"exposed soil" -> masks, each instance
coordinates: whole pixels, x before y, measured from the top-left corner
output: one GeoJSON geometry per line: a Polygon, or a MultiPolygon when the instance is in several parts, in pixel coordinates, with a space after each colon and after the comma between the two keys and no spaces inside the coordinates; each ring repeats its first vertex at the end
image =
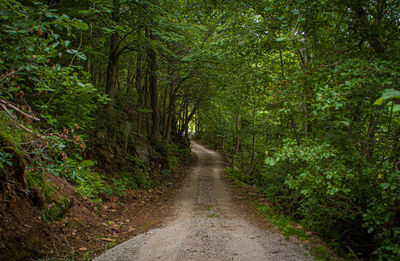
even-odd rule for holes
{"type": "Polygon", "coordinates": [[[160,186],[147,190],[128,191],[124,196],[111,198],[100,203],[95,203],[86,198],[79,197],[74,188],[61,178],[50,175],[46,176],[52,184],[57,187],[58,194],[68,198],[69,204],[67,213],[58,221],[46,221],[43,217],[43,213],[33,205],[30,199],[22,193],[17,193],[13,202],[6,207],[0,214],[0,260],[35,260],[39,258],[54,258],[58,260],[62,258],[68,258],[74,260],[90,259],[107,249],[134,236],[142,233],[160,225],[170,213],[173,208],[173,200],[177,191],[181,186],[186,172],[183,167],[165,179],[160,186]]]}
{"type": "Polygon", "coordinates": [[[278,233],[253,225],[249,218],[249,212],[244,211],[242,207],[238,206],[232,198],[229,187],[222,179],[223,162],[221,155],[193,141],[191,145],[193,152],[197,158],[196,162],[189,172],[182,189],[177,196],[174,214],[168,217],[166,223],[160,228],[151,230],[135,237],[107,251],[94,260],[213,260],[308,260],[312,259],[304,248],[291,241],[287,240],[278,233]]]}

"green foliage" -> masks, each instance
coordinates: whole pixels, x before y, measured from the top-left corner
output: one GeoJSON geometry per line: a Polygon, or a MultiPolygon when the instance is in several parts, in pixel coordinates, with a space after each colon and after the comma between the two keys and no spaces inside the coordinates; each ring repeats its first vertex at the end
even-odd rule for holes
{"type": "Polygon", "coordinates": [[[134,190],[140,188],[145,189],[150,187],[151,183],[147,174],[149,170],[149,166],[139,158],[131,155],[126,155],[127,160],[129,164],[128,170],[124,170],[119,173],[119,182],[123,183],[126,188],[129,188],[134,190]]]}
{"type": "MultiPolygon", "coordinates": [[[[396,90],[392,89],[387,89],[383,92],[382,97],[381,97],[374,102],[374,105],[380,105],[387,101],[398,99],[400,99],[400,92],[396,90]]],[[[392,104],[392,106],[391,111],[396,112],[400,111],[400,105],[398,104],[392,104]]]]}
{"type": "Polygon", "coordinates": [[[396,89],[399,83],[399,42],[390,38],[391,31],[399,32],[400,24],[387,14],[400,14],[391,3],[380,10],[378,1],[363,2],[357,1],[297,1],[287,2],[264,2],[229,3],[222,10],[232,12],[231,19],[227,19],[212,38],[213,51],[225,54],[224,59],[218,61],[218,73],[212,81],[215,91],[196,117],[196,135],[212,146],[223,150],[230,165],[227,175],[238,183],[256,184],[266,196],[272,209],[302,223],[309,229],[316,231],[328,241],[336,241],[336,249],[345,256],[350,248],[358,258],[385,260],[398,260],[398,245],[399,209],[396,205],[399,185],[398,175],[400,122],[397,114],[399,93],[396,89]],[[386,49],[382,50],[374,41],[384,43],[386,49]],[[367,19],[362,18],[361,11],[365,11],[367,19]],[[366,37],[373,31],[374,37],[366,37]],[[372,106],[379,105],[386,103],[390,106],[372,106]],[[378,13],[381,20],[375,18],[378,13]]]}
{"type": "Polygon", "coordinates": [[[182,144],[181,142],[175,143],[170,143],[166,146],[168,165],[168,170],[167,168],[168,174],[169,174],[175,171],[175,170],[178,166],[180,162],[186,160],[190,154],[190,148],[186,145],[184,140],[182,144]]]}
{"type": "MultiPolygon", "coordinates": [[[[160,118],[164,144],[171,144],[174,138],[181,135],[176,117],[184,117],[182,111],[190,112],[205,96],[207,88],[197,74],[207,60],[198,41],[207,33],[200,24],[183,15],[187,3],[172,1],[145,1],[138,3],[130,1],[37,1],[0,0],[0,135],[10,142],[24,156],[26,168],[25,174],[32,199],[37,194],[44,196],[45,205],[34,203],[39,207],[43,207],[44,218],[50,222],[62,217],[69,207],[69,201],[61,196],[46,177],[58,176],[65,179],[76,188],[78,194],[98,202],[112,195],[122,196],[127,189],[146,189],[157,183],[159,172],[169,175],[178,167],[180,159],[188,155],[188,144],[164,146],[158,152],[159,144],[151,144],[155,149],[148,149],[145,157],[135,157],[135,147],[139,144],[149,148],[150,127],[156,124],[151,117],[155,110],[149,106],[155,101],[151,97],[149,76],[156,75],[159,95],[156,100],[163,102],[164,112],[160,118]],[[157,70],[151,72],[148,60],[148,49],[154,49],[157,70]],[[115,97],[110,95],[109,80],[115,81],[115,97]],[[112,36],[116,36],[117,50],[110,48],[112,36]],[[106,109],[104,105],[111,100],[113,104],[113,111],[106,109]],[[109,69],[110,64],[115,65],[113,74],[109,69]],[[171,122],[167,132],[167,118],[171,122]],[[151,163],[153,155],[157,164],[151,163]]],[[[0,173],[5,168],[12,169],[12,156],[0,147],[0,173]]],[[[22,189],[15,193],[24,193],[22,189]]],[[[88,252],[82,258],[87,258],[88,252]]]]}
{"type": "MultiPolygon", "coordinates": [[[[149,161],[154,155],[157,167],[162,164],[161,174],[170,175],[181,161],[189,156],[188,141],[182,134],[188,125],[207,143],[224,152],[229,163],[228,176],[239,184],[256,184],[268,198],[272,208],[318,232],[328,240],[337,240],[341,252],[351,248],[361,258],[396,259],[399,255],[399,194],[400,124],[397,86],[400,82],[399,8],[396,1],[230,1],[145,1],[140,3],[129,1],[52,2],[47,5],[41,2],[0,0],[0,101],[6,108],[0,107],[0,135],[10,141],[30,159],[27,169],[29,183],[46,191],[45,173],[62,176],[76,186],[78,192],[94,200],[108,194],[122,195],[126,189],[147,188],[156,183],[149,161]],[[147,137],[154,141],[152,126],[159,126],[162,142],[153,144],[155,151],[144,149],[143,155],[136,156],[138,144],[147,144],[147,137]],[[87,159],[96,159],[100,168],[112,169],[119,173],[100,173],[93,170],[95,162],[87,159]],[[109,101],[111,106],[103,110],[103,105],[109,101]],[[34,115],[41,121],[31,121],[34,115]]],[[[10,166],[12,158],[0,149],[0,169],[10,166]]],[[[58,217],[65,203],[57,202],[50,216],[58,217]]],[[[282,227],[290,233],[295,233],[283,222],[282,227]]]]}
{"type": "Polygon", "coordinates": [[[298,228],[293,224],[293,220],[290,220],[287,216],[280,214],[275,213],[273,210],[266,206],[260,205],[254,202],[253,205],[254,208],[267,217],[268,217],[272,224],[278,227],[280,231],[282,231],[283,235],[287,238],[292,237],[290,236],[295,236],[301,239],[307,239],[307,237],[304,230],[298,228]]]}
{"type": "Polygon", "coordinates": [[[60,220],[70,207],[71,201],[67,199],[67,198],[63,196],[59,196],[55,188],[47,179],[42,173],[28,171],[26,178],[29,189],[34,189],[38,190],[41,195],[43,195],[43,200],[47,203],[44,209],[43,216],[45,220],[50,221],[60,220]]]}
{"type": "Polygon", "coordinates": [[[48,183],[46,179],[41,173],[28,171],[26,178],[27,184],[29,188],[40,188],[45,200],[49,201],[54,191],[54,188],[48,183]]]}
{"type": "Polygon", "coordinates": [[[2,147],[0,147],[0,169],[3,171],[6,165],[11,166],[12,166],[12,159],[13,155],[7,152],[6,153],[2,147]]]}
{"type": "Polygon", "coordinates": [[[236,184],[240,185],[241,184],[251,184],[251,177],[245,173],[241,170],[237,169],[225,168],[226,177],[229,179],[233,180],[236,184]]]}
{"type": "Polygon", "coordinates": [[[4,139],[9,141],[13,144],[18,144],[29,139],[31,137],[27,133],[22,130],[17,128],[12,122],[9,115],[6,112],[0,111],[0,130],[1,130],[0,134],[4,139]]]}
{"type": "Polygon", "coordinates": [[[58,173],[63,176],[75,185],[78,193],[83,196],[90,198],[94,198],[98,197],[100,193],[104,193],[107,192],[108,185],[104,181],[100,175],[100,174],[91,170],[91,167],[97,163],[93,161],[85,160],[80,162],[72,159],[67,159],[61,166],[61,171],[58,173]]]}
{"type": "Polygon", "coordinates": [[[87,29],[87,25],[79,20],[70,18],[66,15],[61,15],[53,10],[49,9],[47,5],[37,2],[27,1],[25,6],[17,4],[9,5],[9,10],[0,14],[0,18],[3,22],[0,32],[0,37],[3,43],[0,55],[0,72],[2,76],[1,81],[0,97],[7,100],[20,101],[28,97],[30,105],[29,110],[40,111],[49,124],[58,128],[77,124],[83,128],[88,127],[93,119],[90,114],[96,107],[94,101],[99,95],[96,88],[88,82],[88,75],[83,72],[78,72],[80,66],[65,66],[61,66],[62,59],[87,59],[77,50],[70,46],[71,41],[64,38],[65,33],[70,36],[72,32],[87,29]]]}
{"type": "Polygon", "coordinates": [[[59,200],[56,200],[51,203],[50,206],[45,209],[44,218],[49,221],[53,221],[61,219],[66,212],[69,208],[70,206],[70,202],[67,198],[63,197],[59,200]]]}
{"type": "Polygon", "coordinates": [[[144,173],[138,172],[134,174],[133,177],[135,183],[139,185],[138,186],[144,189],[150,188],[151,184],[148,178],[144,173]]]}
{"type": "Polygon", "coordinates": [[[384,102],[391,99],[399,99],[400,97],[400,92],[396,90],[392,89],[387,89],[383,92],[382,97],[381,97],[374,102],[374,105],[380,105],[384,102]]]}
{"type": "Polygon", "coordinates": [[[127,157],[126,158],[129,163],[130,167],[134,167],[132,168],[137,169],[147,170],[148,168],[144,161],[139,158],[129,154],[125,156],[127,157]]]}
{"type": "MultiPolygon", "coordinates": [[[[279,214],[273,209],[267,206],[261,205],[254,201],[252,207],[262,214],[263,216],[267,217],[271,224],[277,227],[282,233],[285,238],[289,238],[294,236],[297,238],[304,240],[310,239],[310,236],[306,233],[307,231],[300,225],[296,224],[294,220],[289,218],[284,214],[279,214]]],[[[314,246],[316,245],[310,245],[313,257],[317,260],[336,260],[332,255],[331,251],[326,246],[322,245],[314,246]]]]}
{"type": "Polygon", "coordinates": [[[373,235],[375,240],[382,242],[381,246],[374,252],[382,259],[400,258],[400,251],[398,247],[398,242],[400,242],[400,225],[396,220],[396,213],[398,213],[398,207],[400,188],[400,172],[397,170],[393,172],[389,166],[385,166],[379,170],[380,172],[377,178],[375,186],[375,192],[369,200],[367,209],[363,215],[363,225],[367,230],[369,234],[373,235]]]}
{"type": "MultiPolygon", "coordinates": [[[[303,140],[302,145],[297,145],[294,140],[285,140],[282,147],[273,153],[274,156],[266,159],[266,167],[264,171],[266,179],[264,183],[266,187],[264,191],[268,197],[276,198],[281,205],[282,211],[286,208],[295,216],[301,216],[309,229],[318,230],[325,234],[338,232],[341,222],[334,227],[335,221],[330,221],[330,226],[325,225],[328,220],[348,220],[349,223],[359,218],[358,209],[353,206],[351,201],[345,200],[349,197],[352,198],[357,195],[352,194],[355,178],[354,171],[345,166],[345,160],[338,160],[338,151],[328,144],[309,140],[303,140]],[[285,184],[286,188],[289,192],[284,193],[283,189],[276,186],[271,186],[267,185],[272,179],[268,176],[281,177],[280,181],[285,184]]],[[[276,179],[272,184],[277,184],[276,179]]]]}
{"type": "Polygon", "coordinates": [[[126,189],[128,188],[134,190],[138,189],[139,188],[145,189],[150,187],[150,182],[146,176],[140,169],[135,172],[120,171],[118,180],[114,180],[113,185],[114,183],[114,187],[118,188],[119,186],[116,184],[121,184],[119,185],[126,189]]]}

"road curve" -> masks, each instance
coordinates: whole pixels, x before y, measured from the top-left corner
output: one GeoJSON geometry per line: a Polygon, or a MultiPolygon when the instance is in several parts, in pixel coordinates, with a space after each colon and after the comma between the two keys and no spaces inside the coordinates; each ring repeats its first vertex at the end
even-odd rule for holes
{"type": "Polygon", "coordinates": [[[197,161],[189,172],[183,188],[176,201],[176,214],[161,228],[151,230],[114,247],[95,259],[97,261],[110,261],[114,260],[123,261],[176,260],[249,260],[253,261],[260,260],[311,260],[306,250],[285,239],[279,233],[262,230],[250,224],[232,202],[228,187],[221,178],[223,167],[221,156],[217,153],[193,141],[191,143],[192,151],[197,157],[197,161]]]}

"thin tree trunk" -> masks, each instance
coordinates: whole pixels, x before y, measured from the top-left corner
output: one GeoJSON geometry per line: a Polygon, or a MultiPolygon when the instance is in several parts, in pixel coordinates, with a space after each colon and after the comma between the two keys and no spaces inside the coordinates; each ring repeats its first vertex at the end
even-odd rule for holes
{"type": "Polygon", "coordinates": [[[168,90],[169,88],[168,83],[165,87],[164,91],[163,102],[163,106],[162,117],[161,126],[163,127],[162,132],[163,133],[165,132],[165,128],[167,119],[167,102],[168,90]]]}
{"type": "Polygon", "coordinates": [[[395,167],[398,172],[399,170],[399,165],[398,167],[400,156],[400,143],[398,138],[396,138],[400,136],[400,127],[395,130],[393,137],[396,137],[393,141],[391,153],[390,157],[390,161],[393,162],[395,167]]]}
{"type": "Polygon", "coordinates": [[[185,135],[188,136],[188,126],[193,117],[197,110],[198,106],[197,104],[196,104],[191,112],[186,118],[182,127],[181,131],[182,132],[180,133],[185,132],[185,135]]]}
{"type": "Polygon", "coordinates": [[[373,152],[375,145],[376,142],[375,137],[375,132],[376,134],[377,127],[379,120],[379,113],[377,113],[375,117],[372,114],[371,116],[369,128],[367,133],[366,146],[368,148],[367,151],[367,158],[369,158],[373,156],[373,152]]]}
{"type": "Polygon", "coordinates": [[[170,93],[169,97],[168,116],[166,121],[165,128],[163,134],[163,138],[167,141],[169,140],[170,136],[172,120],[175,115],[175,92],[173,84],[171,84],[170,93]]]}
{"type": "Polygon", "coordinates": [[[248,175],[249,174],[252,172],[254,165],[255,154],[256,140],[255,123],[255,118],[256,110],[254,107],[253,112],[253,123],[252,140],[252,150],[251,154],[250,163],[248,171],[248,175]]]}
{"type": "MultiPolygon", "coordinates": [[[[115,30],[112,35],[110,41],[110,51],[108,61],[107,71],[106,90],[106,94],[109,96],[110,100],[107,105],[107,109],[110,113],[113,109],[115,96],[116,86],[117,67],[119,56],[118,51],[119,33],[115,30]]],[[[113,6],[112,17],[114,22],[118,25],[120,18],[120,0],[113,0],[113,6]]]]}
{"type": "Polygon", "coordinates": [[[169,130],[167,139],[169,140],[170,138],[170,136],[173,132],[176,135],[178,131],[177,132],[178,127],[177,118],[177,114],[174,112],[172,115],[170,126],[170,132],[169,130]]]}
{"type": "Polygon", "coordinates": [[[308,126],[307,121],[308,115],[306,105],[306,101],[304,93],[303,92],[302,99],[303,97],[302,104],[302,113],[303,125],[304,137],[307,138],[308,136],[308,126]]]}
{"type": "Polygon", "coordinates": [[[168,90],[171,89],[173,89],[173,72],[169,65],[168,70],[168,74],[170,81],[170,85],[168,84],[167,83],[164,90],[163,103],[163,111],[162,120],[161,124],[163,128],[162,131],[162,137],[165,138],[165,134],[166,130],[168,112],[167,111],[167,104],[168,96],[170,97],[168,94],[168,90]]]}
{"type": "Polygon", "coordinates": [[[140,109],[143,109],[143,92],[141,87],[142,83],[143,74],[142,65],[142,55],[143,54],[139,53],[138,54],[136,65],[135,82],[135,87],[137,91],[138,95],[137,106],[138,106],[137,115],[137,131],[140,135],[141,133],[141,114],[140,109]]]}
{"type": "Polygon", "coordinates": [[[296,125],[292,115],[290,113],[290,124],[294,132],[297,143],[299,146],[301,143],[301,142],[298,134],[296,125]]]}
{"type": "MultiPolygon", "coordinates": [[[[93,33],[93,21],[92,18],[89,24],[89,49],[92,49],[93,33]]],[[[90,75],[94,75],[92,74],[91,73],[91,58],[92,58],[90,54],[89,53],[87,60],[87,71],[90,75]]],[[[95,8],[95,3],[92,3],[92,8],[95,8]]]]}
{"type": "Polygon", "coordinates": [[[279,51],[280,56],[281,72],[282,80],[285,80],[285,74],[283,60],[282,54],[282,50],[279,51]]]}
{"type": "Polygon", "coordinates": [[[240,144],[240,140],[239,125],[240,115],[241,114],[237,113],[236,121],[235,123],[237,135],[236,140],[236,144],[234,154],[232,160],[232,167],[234,170],[235,166],[236,157],[239,151],[240,144]]]}
{"type": "MultiPolygon", "coordinates": [[[[144,108],[147,109],[149,108],[149,78],[150,78],[149,74],[150,74],[149,70],[147,70],[146,75],[146,79],[145,83],[146,83],[144,90],[145,96],[144,95],[145,99],[144,108]]],[[[144,118],[146,122],[146,136],[149,136],[150,134],[150,129],[149,118],[147,113],[144,113],[144,118]]]]}

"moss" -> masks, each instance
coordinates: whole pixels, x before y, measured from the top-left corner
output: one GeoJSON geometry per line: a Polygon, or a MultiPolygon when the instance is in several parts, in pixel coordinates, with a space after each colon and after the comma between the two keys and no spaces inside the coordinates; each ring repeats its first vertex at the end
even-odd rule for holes
{"type": "Polygon", "coordinates": [[[4,112],[0,112],[0,137],[1,137],[7,140],[17,148],[19,143],[20,144],[29,140],[32,138],[32,134],[22,129],[17,127],[15,123],[13,123],[9,116],[9,115],[4,112]]]}

